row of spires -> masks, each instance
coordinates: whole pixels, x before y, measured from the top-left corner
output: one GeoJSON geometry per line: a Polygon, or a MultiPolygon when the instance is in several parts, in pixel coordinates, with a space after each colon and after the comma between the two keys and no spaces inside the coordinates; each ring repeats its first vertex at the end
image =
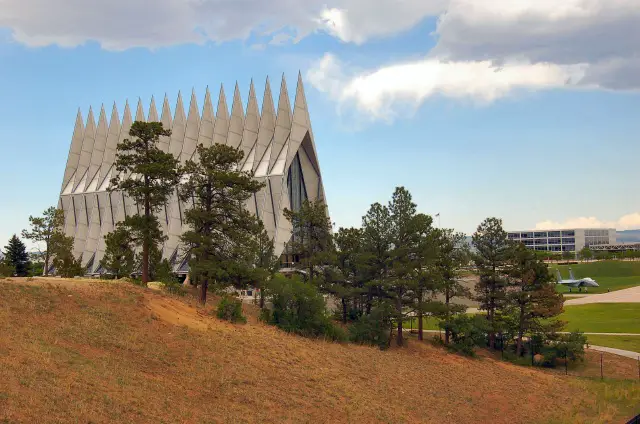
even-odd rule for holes
{"type": "MultiPolygon", "coordinates": [[[[189,111],[197,113],[201,119],[210,114],[218,119],[226,119],[239,114],[243,116],[252,112],[259,116],[263,113],[257,106],[257,101],[253,79],[251,79],[249,96],[246,109],[243,104],[238,83],[236,81],[231,112],[229,112],[223,83],[221,84],[216,111],[214,114],[210,91],[208,85],[206,89],[202,114],[198,113],[196,91],[192,89],[189,111]],[[256,99],[256,110],[251,112],[252,99],[256,99]]],[[[179,91],[174,116],[171,112],[168,96],[165,94],[160,116],[156,107],[155,97],[152,95],[147,116],[145,116],[142,99],[138,98],[137,106],[134,121],[146,121],[153,122],[162,121],[171,122],[180,112],[186,119],[181,91],[179,91]]],[[[90,105],[85,125],[80,107],[78,109],[76,123],[76,131],[79,126],[99,125],[104,120],[105,125],[110,125],[116,119],[118,123],[122,122],[119,115],[116,102],[114,102],[110,119],[108,123],[103,103],[97,123],[94,117],[93,109],[90,105]]],[[[268,108],[275,112],[269,76],[267,77],[263,99],[263,109],[268,108]]],[[[291,112],[286,79],[283,73],[281,84],[278,108],[280,109],[285,100],[291,112]]],[[[298,86],[296,92],[304,94],[301,74],[298,73],[298,86]]],[[[122,120],[131,113],[128,99],[125,103],[124,114],[122,120]]]]}

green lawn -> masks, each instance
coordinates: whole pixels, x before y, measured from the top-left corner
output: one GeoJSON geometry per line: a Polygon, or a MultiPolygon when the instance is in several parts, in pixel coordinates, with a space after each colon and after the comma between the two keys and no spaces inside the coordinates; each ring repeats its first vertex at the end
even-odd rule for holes
{"type": "Polygon", "coordinates": [[[626,350],[640,353],[640,336],[609,336],[591,335],[587,335],[588,343],[594,345],[614,348],[626,350]]]}
{"type": "MultiPolygon", "coordinates": [[[[635,277],[600,277],[594,278],[599,285],[599,287],[588,288],[588,293],[596,294],[625,289],[640,285],[640,276],[635,277]]],[[[560,293],[570,293],[568,287],[558,284],[556,287],[556,291],[560,293]]],[[[571,293],[574,294],[580,294],[577,288],[572,288],[571,293]]],[[[568,271],[566,277],[563,273],[563,278],[568,278],[568,271]]],[[[581,293],[585,293],[584,288],[581,293]]]]}
{"type": "MultiPolygon", "coordinates": [[[[439,330],[440,328],[438,325],[439,319],[431,317],[423,317],[423,330],[439,330]]],[[[417,330],[418,326],[418,319],[414,317],[411,321],[407,321],[403,323],[403,328],[408,329],[412,328],[417,330]]]]}
{"type": "MultiPolygon", "coordinates": [[[[552,274],[554,279],[556,278],[556,269],[559,269],[563,278],[568,280],[569,276],[569,267],[573,270],[576,278],[592,277],[601,286],[596,288],[590,288],[588,293],[600,293],[628,288],[640,285],[640,261],[598,261],[596,262],[589,262],[571,265],[560,265],[550,264],[549,269],[552,274]]],[[[556,285],[558,292],[564,293],[568,293],[569,289],[566,286],[556,285]]],[[[577,289],[572,289],[572,292],[577,292],[577,289]]]]}
{"type": "Polygon", "coordinates": [[[568,322],[565,328],[566,331],[573,331],[578,330],[583,332],[624,333],[640,333],[640,303],[613,303],[607,304],[604,303],[600,304],[594,304],[570,306],[565,306],[565,311],[560,317],[561,320],[568,322]]]}

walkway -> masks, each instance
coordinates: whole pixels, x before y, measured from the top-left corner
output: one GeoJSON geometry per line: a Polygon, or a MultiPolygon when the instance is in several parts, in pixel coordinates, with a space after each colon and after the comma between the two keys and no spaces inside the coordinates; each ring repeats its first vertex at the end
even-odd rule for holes
{"type": "Polygon", "coordinates": [[[593,345],[589,345],[588,348],[592,350],[613,354],[634,359],[640,359],[640,353],[636,352],[618,349],[593,345]]]}
{"type": "Polygon", "coordinates": [[[640,286],[622,290],[620,290],[608,293],[594,294],[579,298],[571,299],[564,302],[565,306],[590,304],[595,303],[640,303],[640,286]]]}

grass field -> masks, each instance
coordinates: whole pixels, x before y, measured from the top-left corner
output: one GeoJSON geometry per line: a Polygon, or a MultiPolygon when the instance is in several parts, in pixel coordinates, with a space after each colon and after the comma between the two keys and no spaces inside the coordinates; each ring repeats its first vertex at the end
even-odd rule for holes
{"type": "Polygon", "coordinates": [[[594,345],[614,348],[626,350],[640,353],[640,336],[611,336],[591,335],[587,336],[589,343],[594,345]]]}
{"type": "MultiPolygon", "coordinates": [[[[559,269],[563,278],[568,280],[569,276],[569,268],[572,269],[576,278],[592,277],[600,286],[596,288],[589,288],[589,293],[604,293],[608,291],[615,291],[640,285],[640,261],[598,261],[596,262],[589,262],[571,265],[571,266],[550,264],[549,269],[555,280],[556,276],[556,269],[559,269]]],[[[557,285],[556,287],[559,292],[568,293],[569,289],[565,286],[557,285]]],[[[579,289],[572,289],[572,292],[577,292],[579,289]]]]}
{"type": "MultiPolygon", "coordinates": [[[[440,328],[438,324],[440,320],[435,318],[429,317],[423,317],[423,330],[439,330],[440,328]]],[[[403,328],[410,329],[418,329],[418,321],[417,317],[403,323],[403,328]]]]}
{"type": "Polygon", "coordinates": [[[600,303],[598,304],[593,304],[570,306],[565,306],[565,311],[560,317],[561,320],[569,322],[565,329],[571,331],[615,333],[640,333],[640,303],[600,303]]]}
{"type": "Polygon", "coordinates": [[[131,423],[182,422],[302,422],[339,423],[354,422],[523,423],[626,422],[640,402],[640,387],[618,383],[603,383],[558,375],[501,362],[488,358],[472,359],[458,356],[426,343],[410,342],[408,346],[383,352],[375,348],[305,339],[259,323],[254,308],[244,306],[250,321],[245,325],[234,325],[212,318],[212,306],[197,309],[192,297],[174,298],[129,284],[36,279],[30,282],[0,280],[0,422],[98,422],[131,423]],[[601,392],[612,399],[608,402],[599,402],[601,392]]]}

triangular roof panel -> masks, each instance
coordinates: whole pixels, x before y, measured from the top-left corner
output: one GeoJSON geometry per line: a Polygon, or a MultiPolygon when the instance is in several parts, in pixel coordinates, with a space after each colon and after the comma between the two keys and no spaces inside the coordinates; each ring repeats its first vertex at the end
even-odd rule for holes
{"type": "Polygon", "coordinates": [[[66,187],[71,177],[76,172],[81,151],[85,127],[80,109],[78,109],[73,133],[69,153],[64,175],[63,177],[62,190],[66,187]]]}
{"type": "Polygon", "coordinates": [[[274,105],[269,80],[267,79],[265,87],[265,91],[263,101],[262,114],[259,129],[256,147],[256,157],[263,158],[264,153],[271,144],[275,130],[275,125],[276,123],[274,105]]]}
{"type": "Polygon", "coordinates": [[[205,95],[205,98],[203,107],[198,140],[198,144],[201,144],[205,147],[209,147],[213,144],[213,139],[215,122],[215,118],[209,88],[207,87],[205,95]]]}
{"type": "Polygon", "coordinates": [[[281,151],[286,150],[285,144],[290,134],[292,122],[292,116],[285,76],[283,74],[281,85],[275,131],[273,141],[273,154],[270,161],[270,167],[274,167],[277,158],[280,156],[281,151]]]}
{"type": "Polygon", "coordinates": [[[223,86],[221,86],[217,110],[216,120],[214,130],[213,144],[227,144],[227,139],[229,127],[229,113],[227,105],[226,98],[223,86]]]}
{"type": "Polygon", "coordinates": [[[198,136],[200,123],[200,118],[195,91],[192,91],[188,116],[185,131],[185,136],[180,159],[182,163],[190,159],[195,151],[198,140],[198,136]]]}
{"type": "Polygon", "coordinates": [[[228,145],[235,148],[241,147],[244,124],[244,112],[238,84],[236,82],[234,93],[234,97],[227,141],[228,145]]]}

